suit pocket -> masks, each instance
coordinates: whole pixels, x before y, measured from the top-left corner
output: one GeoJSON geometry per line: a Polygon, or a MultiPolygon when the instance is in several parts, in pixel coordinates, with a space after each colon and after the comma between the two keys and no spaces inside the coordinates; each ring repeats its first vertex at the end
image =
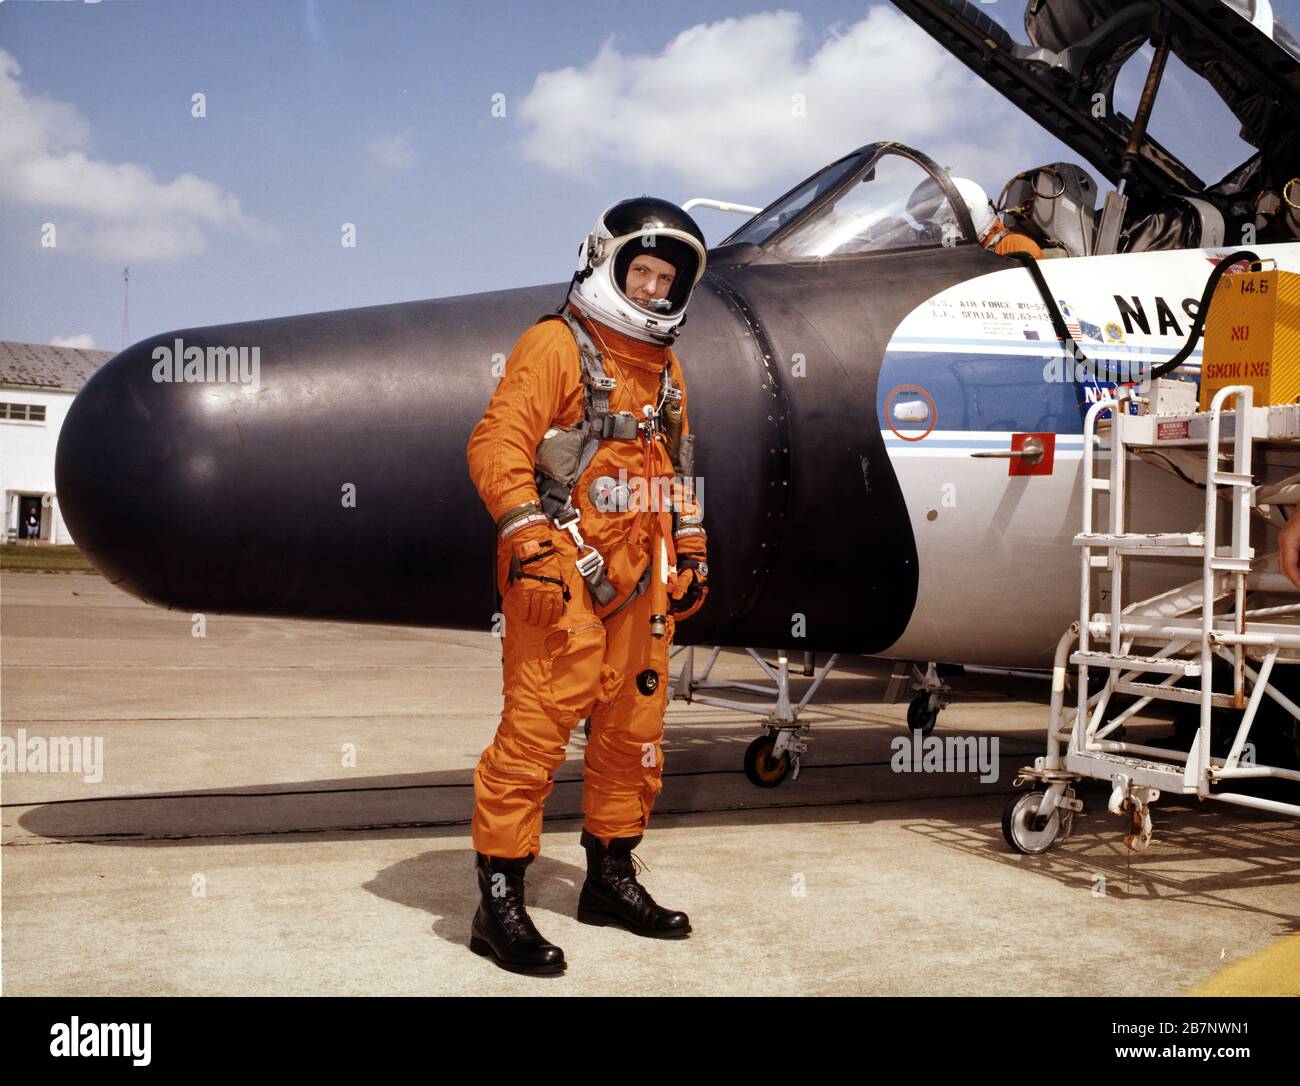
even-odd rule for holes
{"type": "Polygon", "coordinates": [[[571,622],[564,620],[545,636],[544,676],[542,694],[550,709],[570,728],[590,712],[600,694],[605,645],[605,627],[594,615],[587,614],[571,622]]]}

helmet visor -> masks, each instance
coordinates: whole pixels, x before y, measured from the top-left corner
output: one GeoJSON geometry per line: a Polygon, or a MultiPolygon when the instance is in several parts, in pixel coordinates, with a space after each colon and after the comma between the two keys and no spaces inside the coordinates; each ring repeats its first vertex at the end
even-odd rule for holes
{"type": "MultiPolygon", "coordinates": [[[[679,231],[649,230],[625,236],[620,243],[613,262],[612,275],[615,287],[626,301],[640,311],[651,317],[672,317],[683,311],[703,270],[704,255],[698,241],[686,234],[685,239],[679,231]],[[644,258],[649,271],[663,271],[661,261],[673,266],[674,277],[666,292],[658,284],[661,280],[649,278],[651,298],[639,298],[627,289],[629,273],[638,262],[638,258],[644,258]]],[[[637,279],[642,270],[639,266],[637,279]]]]}

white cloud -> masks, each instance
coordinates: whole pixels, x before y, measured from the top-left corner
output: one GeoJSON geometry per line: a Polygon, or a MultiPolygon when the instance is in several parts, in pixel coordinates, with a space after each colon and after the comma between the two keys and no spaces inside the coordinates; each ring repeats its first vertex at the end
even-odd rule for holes
{"type": "Polygon", "coordinates": [[[371,141],[366,148],[367,154],[372,161],[385,169],[411,169],[415,161],[410,136],[405,133],[380,135],[371,141]]]}
{"type": "Polygon", "coordinates": [[[88,350],[94,348],[93,336],[87,333],[62,336],[56,335],[50,340],[50,345],[57,347],[71,348],[88,350]]]}
{"type": "Polygon", "coordinates": [[[86,250],[109,259],[166,259],[195,255],[206,250],[206,229],[236,229],[255,234],[264,229],[242,212],[237,198],[216,184],[187,173],[167,182],[158,181],[147,166],[96,159],[88,154],[89,128],[73,106],[28,94],[19,78],[22,70],[11,55],[0,48],[0,197],[41,208],[56,226],[58,247],[86,250]]]}
{"type": "Polygon", "coordinates": [[[559,172],[589,179],[614,163],[640,171],[670,170],[696,195],[727,196],[728,191],[807,174],[859,145],[891,138],[921,149],[959,174],[1005,179],[1017,169],[1018,133],[996,125],[993,117],[1019,129],[1026,123],[1018,111],[1001,103],[975,76],[899,12],[878,5],[849,28],[834,28],[814,41],[800,13],[778,11],[696,25],[680,33],[657,56],[622,52],[608,38],[588,65],[541,73],[518,111],[528,128],[524,143],[525,156],[559,172]],[[971,93],[982,94],[983,108],[973,111],[971,93]],[[992,130],[997,138],[986,143],[980,137],[992,130]]]}

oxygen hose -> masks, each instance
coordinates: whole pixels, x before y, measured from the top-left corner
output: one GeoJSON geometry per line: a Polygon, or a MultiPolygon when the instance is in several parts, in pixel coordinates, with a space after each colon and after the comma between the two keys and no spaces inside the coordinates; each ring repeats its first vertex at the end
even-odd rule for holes
{"type": "MultiPolygon", "coordinates": [[[[1189,357],[1201,337],[1211,299],[1220,279],[1232,265],[1243,260],[1257,263],[1259,259],[1253,251],[1238,250],[1219,260],[1208,278],[1187,340],[1175,356],[1152,368],[1144,380],[1154,380],[1176,369],[1189,357]]],[[[1100,380],[1110,380],[1098,373],[1097,366],[1083,352],[1070,333],[1035,258],[1023,251],[1004,254],[1026,267],[1048,309],[1053,328],[1074,358],[1088,366],[1094,377],[1100,380]]]]}

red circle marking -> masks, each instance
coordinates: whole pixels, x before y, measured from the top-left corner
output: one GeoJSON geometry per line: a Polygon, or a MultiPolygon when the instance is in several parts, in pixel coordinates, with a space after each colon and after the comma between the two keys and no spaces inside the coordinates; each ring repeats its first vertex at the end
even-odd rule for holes
{"type": "Polygon", "coordinates": [[[914,442],[922,440],[932,432],[937,422],[937,408],[933,399],[928,392],[919,386],[913,385],[900,385],[892,389],[887,395],[885,406],[885,415],[887,424],[892,432],[903,441],[914,442]],[[916,436],[910,436],[900,433],[893,425],[892,421],[891,408],[894,397],[899,393],[905,391],[919,393],[929,404],[930,425],[924,432],[916,436]]]}

